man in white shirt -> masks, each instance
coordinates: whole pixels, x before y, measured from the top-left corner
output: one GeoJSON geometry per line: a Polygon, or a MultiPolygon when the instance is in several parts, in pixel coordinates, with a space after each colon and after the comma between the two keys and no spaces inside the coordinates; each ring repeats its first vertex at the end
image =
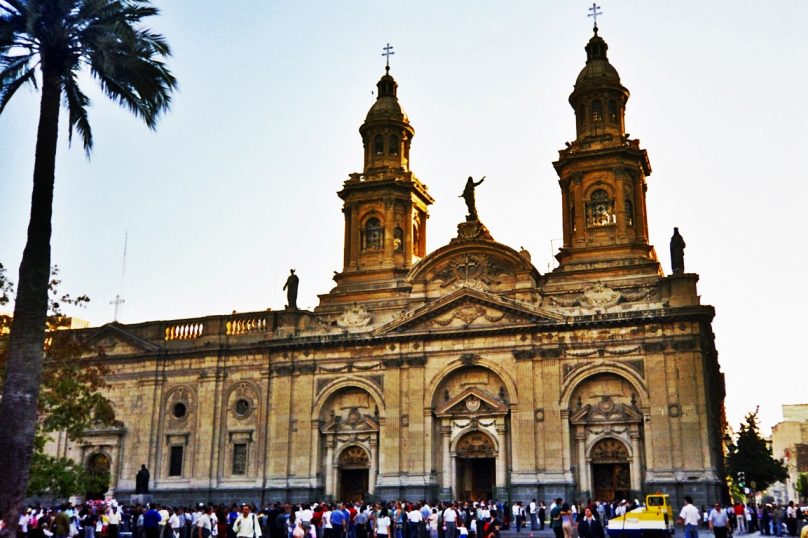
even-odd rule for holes
{"type": "Polygon", "coordinates": [[[700,517],[699,509],[694,506],[692,497],[688,496],[685,496],[685,503],[679,515],[679,520],[684,526],[685,538],[699,538],[698,528],[700,517]]]}
{"type": "Polygon", "coordinates": [[[212,511],[210,506],[206,506],[204,510],[199,515],[195,525],[193,538],[207,538],[211,536],[212,523],[210,515],[212,511]]]}
{"type": "Polygon", "coordinates": [[[538,531],[538,520],[537,516],[538,510],[538,506],[535,498],[533,498],[529,505],[529,511],[531,527],[531,531],[538,531]]]}
{"type": "Polygon", "coordinates": [[[458,514],[455,508],[453,503],[449,503],[448,507],[444,510],[443,515],[443,521],[445,529],[445,538],[456,538],[457,522],[458,514]]]}
{"type": "MultiPolygon", "coordinates": [[[[251,512],[251,507],[246,503],[242,505],[242,511],[237,518],[233,526],[233,530],[238,538],[260,538],[262,535],[261,529],[255,514],[251,512]]],[[[310,515],[306,524],[310,523],[311,517],[310,515]]]]}
{"type": "Polygon", "coordinates": [[[417,538],[418,536],[419,527],[424,522],[423,517],[417,505],[413,505],[412,510],[407,513],[408,523],[409,521],[408,530],[408,538],[417,538]]]}

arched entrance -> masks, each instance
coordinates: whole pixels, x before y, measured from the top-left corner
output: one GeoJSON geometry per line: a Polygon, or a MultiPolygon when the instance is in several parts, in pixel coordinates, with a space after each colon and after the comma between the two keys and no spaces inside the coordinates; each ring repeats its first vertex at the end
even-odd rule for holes
{"type": "Polygon", "coordinates": [[[607,438],[599,441],[594,445],[591,451],[592,478],[594,499],[610,501],[614,499],[629,499],[631,494],[631,487],[630,458],[626,446],[615,438],[607,438]]]}
{"type": "Polygon", "coordinates": [[[366,495],[368,491],[370,466],[370,456],[362,447],[354,445],[346,448],[341,452],[338,461],[339,500],[351,502],[362,500],[366,495]]]}
{"type": "Polygon", "coordinates": [[[456,470],[457,498],[461,500],[469,500],[476,501],[494,498],[494,491],[496,475],[495,459],[496,451],[493,441],[490,436],[479,431],[473,431],[466,434],[458,440],[455,451],[456,457],[456,470]]]}
{"type": "Polygon", "coordinates": [[[86,484],[86,488],[85,495],[87,499],[104,499],[105,495],[109,488],[111,463],[109,458],[105,453],[97,452],[89,456],[87,460],[86,468],[88,472],[88,480],[86,484]]]}

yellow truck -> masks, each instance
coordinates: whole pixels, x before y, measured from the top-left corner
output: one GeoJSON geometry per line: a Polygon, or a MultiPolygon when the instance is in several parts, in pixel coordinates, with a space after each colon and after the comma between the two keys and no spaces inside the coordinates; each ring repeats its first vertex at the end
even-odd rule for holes
{"type": "Polygon", "coordinates": [[[672,537],[674,532],[674,520],[669,495],[657,493],[647,495],[645,505],[632,510],[624,515],[615,517],[609,520],[607,530],[609,538],[665,538],[672,537]]]}

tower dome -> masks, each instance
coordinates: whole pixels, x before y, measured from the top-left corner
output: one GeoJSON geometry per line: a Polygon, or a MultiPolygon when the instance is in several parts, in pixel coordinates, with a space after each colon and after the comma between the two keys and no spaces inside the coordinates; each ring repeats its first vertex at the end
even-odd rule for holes
{"type": "Polygon", "coordinates": [[[382,76],[377,85],[378,92],[376,101],[369,110],[365,121],[388,119],[397,120],[405,123],[409,122],[408,116],[400,104],[397,98],[397,84],[395,80],[389,73],[389,67],[386,67],[386,74],[382,76]]]}
{"type": "Polygon", "coordinates": [[[610,63],[607,56],[608,45],[598,34],[598,30],[595,26],[594,34],[585,47],[587,55],[586,63],[576,79],[574,90],[568,99],[575,111],[577,122],[577,137],[579,142],[588,138],[610,135],[614,138],[622,137],[625,132],[624,120],[625,106],[630,92],[621,84],[618,72],[610,63]]]}
{"type": "Polygon", "coordinates": [[[365,149],[365,158],[364,175],[369,179],[376,177],[384,177],[391,172],[409,171],[409,150],[414,131],[405,112],[399,102],[397,96],[397,83],[390,73],[387,65],[385,73],[377,83],[377,99],[369,110],[364,122],[359,129],[365,149]]]}

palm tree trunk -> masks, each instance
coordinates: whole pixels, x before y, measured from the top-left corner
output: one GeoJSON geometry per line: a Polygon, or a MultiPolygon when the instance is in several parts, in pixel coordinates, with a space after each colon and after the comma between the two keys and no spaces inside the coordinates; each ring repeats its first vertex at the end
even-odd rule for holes
{"type": "Polygon", "coordinates": [[[37,136],[32,199],[27,241],[20,264],[17,293],[12,324],[8,342],[5,377],[0,404],[0,476],[4,486],[0,488],[0,511],[11,532],[11,538],[15,538],[20,508],[27,489],[37,418],[37,407],[42,366],[48,298],[48,285],[50,273],[50,251],[51,223],[61,86],[58,75],[48,74],[43,67],[43,76],[40,115],[37,136]]]}

